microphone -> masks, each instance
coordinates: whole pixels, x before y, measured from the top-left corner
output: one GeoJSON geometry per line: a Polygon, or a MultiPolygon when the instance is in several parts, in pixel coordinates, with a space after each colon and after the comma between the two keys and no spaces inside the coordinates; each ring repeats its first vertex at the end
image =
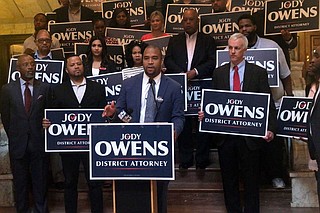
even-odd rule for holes
{"type": "Polygon", "coordinates": [[[128,108],[127,111],[123,110],[118,114],[118,118],[124,123],[128,123],[132,120],[132,116],[131,115],[133,111],[131,108],[128,108]]]}

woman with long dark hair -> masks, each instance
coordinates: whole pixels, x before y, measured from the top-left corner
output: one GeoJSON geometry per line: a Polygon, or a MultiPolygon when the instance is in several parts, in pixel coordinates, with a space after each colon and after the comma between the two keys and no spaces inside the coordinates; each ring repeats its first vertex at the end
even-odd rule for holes
{"type": "Polygon", "coordinates": [[[127,68],[122,70],[123,75],[123,79],[125,79],[133,76],[140,73],[141,72],[143,72],[143,57],[142,59],[143,52],[148,45],[148,44],[145,43],[139,40],[132,40],[126,47],[125,52],[125,56],[127,67],[127,68]]]}
{"type": "Polygon", "coordinates": [[[108,58],[107,53],[107,47],[103,38],[99,36],[94,36],[90,39],[87,53],[87,57],[84,61],[85,69],[85,76],[92,76],[109,73],[117,71],[116,68],[115,63],[108,58]]]}

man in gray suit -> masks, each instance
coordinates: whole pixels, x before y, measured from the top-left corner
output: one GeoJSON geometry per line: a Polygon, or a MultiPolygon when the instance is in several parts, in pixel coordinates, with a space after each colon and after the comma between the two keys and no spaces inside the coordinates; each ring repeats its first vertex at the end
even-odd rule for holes
{"type": "Polygon", "coordinates": [[[21,77],[3,86],[1,93],[1,114],[4,127],[9,139],[9,153],[14,185],[16,208],[17,212],[29,212],[29,176],[31,177],[32,192],[34,203],[33,211],[38,213],[47,212],[46,188],[47,170],[47,157],[44,151],[44,136],[42,126],[42,120],[44,116],[44,110],[50,103],[50,86],[40,82],[34,78],[35,74],[35,60],[29,55],[22,55],[18,58],[17,65],[17,69],[20,73],[21,77]]]}

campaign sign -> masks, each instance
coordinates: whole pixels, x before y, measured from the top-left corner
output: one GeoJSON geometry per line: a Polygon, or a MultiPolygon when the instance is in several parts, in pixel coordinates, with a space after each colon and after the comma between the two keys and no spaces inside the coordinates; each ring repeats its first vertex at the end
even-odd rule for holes
{"type": "Polygon", "coordinates": [[[284,96],[282,99],[277,118],[277,135],[285,137],[303,137],[307,138],[307,120],[308,114],[311,108],[313,103],[313,99],[311,98],[294,97],[284,96]]]}
{"type": "Polygon", "coordinates": [[[47,18],[48,22],[53,22],[51,21],[55,22],[56,18],[56,13],[54,12],[46,12],[45,14],[47,18]]]}
{"type": "Polygon", "coordinates": [[[113,15],[113,11],[118,8],[126,8],[130,17],[130,22],[132,27],[143,26],[144,26],[144,22],[147,18],[146,8],[145,3],[145,1],[139,0],[140,1],[126,0],[109,0],[105,2],[102,2],[102,13],[104,18],[110,21],[113,15]]]}
{"type": "Polygon", "coordinates": [[[167,76],[171,78],[177,82],[181,85],[181,90],[184,96],[184,111],[188,110],[187,109],[187,77],[185,73],[177,73],[175,74],[164,74],[167,76]]]}
{"type": "Polygon", "coordinates": [[[265,9],[264,8],[265,4],[265,0],[233,0],[231,3],[231,11],[243,11],[247,10],[251,11],[251,14],[257,12],[259,10],[265,9]]]}
{"type": "MultiPolygon", "coordinates": [[[[245,58],[247,62],[255,64],[267,70],[268,78],[268,82],[270,87],[279,87],[279,72],[278,53],[278,49],[276,48],[262,48],[260,49],[248,49],[245,54],[245,58]]],[[[228,50],[217,50],[217,67],[218,67],[230,62],[230,58],[229,55],[228,50]]]]}
{"type": "Polygon", "coordinates": [[[90,124],[90,180],[103,180],[107,179],[126,180],[174,180],[174,152],[173,123],[146,123],[142,124],[136,123],[129,123],[113,124],[110,123],[106,124],[90,124]]]}
{"type": "MultiPolygon", "coordinates": [[[[36,63],[35,68],[36,70],[35,75],[35,79],[39,80],[46,83],[53,84],[61,84],[62,82],[63,77],[64,61],[50,60],[40,60],[36,59],[35,62],[36,63]]],[[[16,81],[20,76],[20,72],[16,69],[17,58],[11,58],[10,60],[10,64],[8,76],[8,83],[12,81],[16,81]]]]}
{"type": "Polygon", "coordinates": [[[88,123],[101,123],[105,122],[105,118],[101,116],[104,109],[45,109],[45,118],[50,120],[51,124],[45,131],[45,152],[78,152],[89,151],[89,132],[88,123]]]}
{"type": "Polygon", "coordinates": [[[94,76],[89,76],[86,78],[97,82],[104,86],[105,86],[106,96],[106,97],[108,104],[110,104],[112,100],[113,101],[117,100],[121,89],[123,80],[122,79],[122,72],[116,72],[112,73],[94,76]]]}
{"type": "Polygon", "coordinates": [[[170,34],[169,36],[165,36],[151,39],[145,40],[143,41],[146,43],[150,45],[156,46],[160,48],[162,53],[163,57],[165,57],[169,41],[172,36],[170,34]]]}
{"type": "Polygon", "coordinates": [[[266,1],[265,12],[264,34],[267,35],[280,34],[282,30],[288,30],[292,33],[293,32],[314,31],[318,31],[320,27],[319,4],[320,0],[301,0],[283,1],[279,1],[266,1]]]}
{"type": "Polygon", "coordinates": [[[75,43],[74,46],[74,52],[75,54],[80,56],[82,59],[82,57],[84,54],[86,58],[86,54],[88,50],[89,43],[75,43]]]}
{"type": "Polygon", "coordinates": [[[93,33],[93,28],[92,21],[83,21],[79,22],[73,22],[53,23],[49,23],[49,30],[52,34],[52,36],[59,40],[61,46],[64,50],[64,52],[69,53],[74,53],[74,44],[76,43],[80,43],[84,42],[88,40],[92,37],[93,33]]]}
{"type": "Polygon", "coordinates": [[[141,37],[146,34],[152,32],[148,30],[140,30],[130,29],[114,28],[110,28],[108,27],[106,28],[107,44],[112,44],[125,45],[129,44],[132,40],[140,40],[141,37]]]}
{"type": "Polygon", "coordinates": [[[54,48],[56,49],[51,49],[52,59],[57,60],[63,60],[65,59],[65,55],[64,50],[63,48],[54,48]]]}
{"type": "Polygon", "coordinates": [[[212,89],[212,79],[210,78],[206,78],[208,79],[193,79],[189,81],[188,80],[187,93],[187,111],[185,112],[185,116],[193,116],[198,115],[199,109],[200,109],[201,101],[202,89],[212,89]]]}
{"type": "Polygon", "coordinates": [[[111,60],[115,63],[117,71],[121,71],[124,68],[125,64],[125,59],[123,47],[122,45],[111,45],[107,44],[107,54],[111,60]]]}
{"type": "Polygon", "coordinates": [[[241,92],[227,91],[204,89],[203,88],[202,93],[201,109],[204,113],[204,119],[200,122],[199,131],[202,132],[219,133],[223,134],[248,136],[257,137],[262,137],[266,135],[268,124],[269,110],[270,94],[259,93],[241,92]]]}
{"type": "Polygon", "coordinates": [[[218,47],[223,46],[227,46],[229,37],[233,34],[239,32],[239,28],[237,22],[238,19],[241,15],[246,14],[250,14],[250,11],[242,11],[238,12],[230,12],[216,13],[206,14],[200,15],[200,32],[202,32],[207,35],[209,35],[215,39],[215,42],[218,47]]]}
{"type": "Polygon", "coordinates": [[[196,10],[199,15],[204,14],[212,13],[212,8],[211,4],[168,4],[167,7],[166,15],[165,20],[165,32],[168,33],[177,33],[184,32],[184,30],[182,24],[183,14],[186,9],[192,9],[196,10]]]}
{"type": "Polygon", "coordinates": [[[81,3],[81,5],[89,8],[93,10],[94,11],[101,11],[101,6],[102,2],[106,1],[104,0],[82,0],[81,3]]]}

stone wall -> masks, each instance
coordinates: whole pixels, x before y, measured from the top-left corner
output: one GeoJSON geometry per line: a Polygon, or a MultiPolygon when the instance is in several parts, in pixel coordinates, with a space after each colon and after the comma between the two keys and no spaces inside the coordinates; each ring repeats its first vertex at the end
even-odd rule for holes
{"type": "Polygon", "coordinates": [[[12,176],[10,168],[10,164],[8,148],[8,139],[4,130],[2,123],[0,121],[0,206],[13,206],[14,204],[13,185],[12,176]]]}

